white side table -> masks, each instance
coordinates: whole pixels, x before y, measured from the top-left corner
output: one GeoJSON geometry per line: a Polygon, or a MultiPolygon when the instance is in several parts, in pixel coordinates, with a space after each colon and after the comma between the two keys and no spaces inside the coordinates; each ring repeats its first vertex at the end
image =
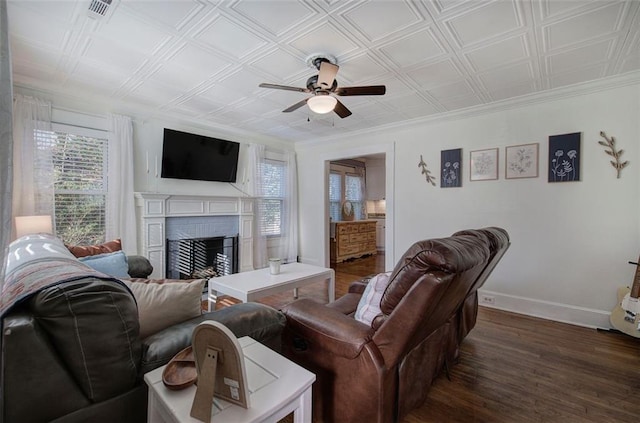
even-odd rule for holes
{"type": "MultiPolygon", "coordinates": [[[[249,337],[241,337],[239,341],[245,357],[245,363],[250,394],[250,408],[246,409],[215,398],[213,402],[212,422],[217,423],[277,422],[293,411],[295,423],[310,423],[312,416],[312,400],[311,387],[316,378],[315,375],[249,337]]],[[[143,377],[149,388],[148,405],[148,423],[196,423],[200,421],[189,416],[196,388],[192,386],[182,390],[174,391],[167,389],[162,382],[163,366],[148,373],[143,377]]]]}

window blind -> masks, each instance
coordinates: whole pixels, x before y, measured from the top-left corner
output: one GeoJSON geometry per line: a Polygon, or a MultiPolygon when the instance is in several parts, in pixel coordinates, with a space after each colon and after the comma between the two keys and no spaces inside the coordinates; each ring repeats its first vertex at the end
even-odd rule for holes
{"type": "Polygon", "coordinates": [[[261,164],[262,182],[262,198],[258,201],[259,213],[263,235],[272,236],[278,236],[282,234],[283,212],[283,205],[285,194],[285,177],[286,166],[285,162],[271,159],[267,159],[261,164]]]}
{"type": "Polygon", "coordinates": [[[36,130],[36,140],[39,152],[36,166],[44,167],[46,161],[53,165],[53,185],[56,234],[68,244],[78,245],[105,242],[106,217],[105,216],[107,188],[107,139],[56,131],[48,131],[36,130]]]}

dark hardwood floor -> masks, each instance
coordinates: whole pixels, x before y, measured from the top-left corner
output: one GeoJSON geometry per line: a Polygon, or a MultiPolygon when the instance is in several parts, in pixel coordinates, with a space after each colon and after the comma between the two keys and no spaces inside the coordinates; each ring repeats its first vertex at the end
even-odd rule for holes
{"type": "Polygon", "coordinates": [[[480,307],[478,323],[463,343],[459,363],[452,368],[450,381],[441,375],[433,385],[426,402],[406,419],[406,423],[427,422],[640,422],[640,340],[624,335],[602,332],[591,329],[480,307]]]}
{"type": "MultiPolygon", "coordinates": [[[[403,423],[536,422],[602,422],[635,423],[640,421],[640,339],[516,314],[488,308],[480,307],[477,325],[463,342],[459,362],[451,368],[451,381],[443,373],[435,381],[425,403],[404,419],[403,423]]],[[[336,297],[343,295],[352,281],[384,270],[384,254],[336,264],[336,297]]],[[[327,302],[326,287],[322,283],[300,290],[299,295],[327,302]]],[[[291,292],[265,298],[262,302],[278,307],[294,300],[291,292]]]]}

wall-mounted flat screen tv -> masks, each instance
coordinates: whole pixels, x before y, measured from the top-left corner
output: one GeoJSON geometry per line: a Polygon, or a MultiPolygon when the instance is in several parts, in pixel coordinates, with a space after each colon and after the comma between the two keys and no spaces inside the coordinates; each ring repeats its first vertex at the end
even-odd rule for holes
{"type": "Polygon", "coordinates": [[[164,133],[162,157],[161,178],[167,178],[227,182],[236,182],[238,159],[240,143],[178,131],[164,128],[164,133]]]}

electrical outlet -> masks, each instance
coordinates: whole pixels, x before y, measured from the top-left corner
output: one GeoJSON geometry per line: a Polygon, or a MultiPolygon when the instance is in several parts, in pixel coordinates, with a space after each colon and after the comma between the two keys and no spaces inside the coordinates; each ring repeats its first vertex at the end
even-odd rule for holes
{"type": "Polygon", "coordinates": [[[480,302],[484,304],[488,304],[493,305],[495,304],[495,297],[493,296],[485,295],[481,295],[480,298],[480,302]]]}

